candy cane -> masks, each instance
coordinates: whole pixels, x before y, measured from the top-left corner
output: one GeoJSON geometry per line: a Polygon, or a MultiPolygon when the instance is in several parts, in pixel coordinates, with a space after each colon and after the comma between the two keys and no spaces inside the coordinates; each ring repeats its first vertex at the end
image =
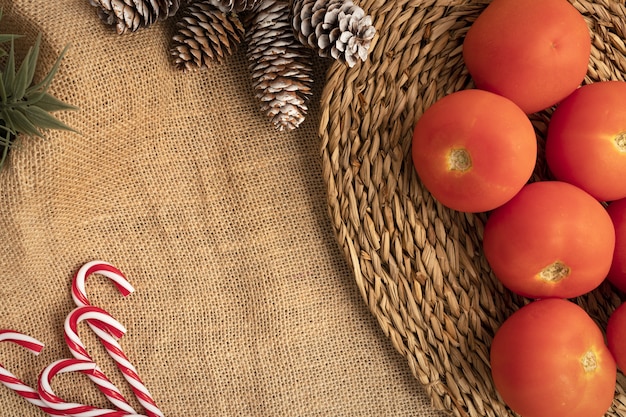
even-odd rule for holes
{"type": "Polygon", "coordinates": [[[88,276],[98,273],[110,279],[124,297],[132,293],[134,290],[133,286],[130,284],[121,271],[111,264],[104,261],[92,261],[84,265],[78,270],[73,279],[72,286],[72,297],[76,305],[79,307],[87,305],[91,305],[87,297],[85,286],[86,280],[88,276]]]}
{"type": "Polygon", "coordinates": [[[32,337],[26,335],[22,333],[10,330],[0,330],[0,342],[8,341],[16,344],[28,350],[34,354],[38,355],[44,347],[43,343],[32,337]]]}
{"type": "MultiPolygon", "coordinates": [[[[23,382],[1,365],[0,366],[0,382],[30,403],[38,407],[44,412],[51,416],[65,416],[65,413],[50,408],[42,401],[38,392],[34,389],[30,387],[23,382]]],[[[18,332],[10,330],[0,330],[0,342],[6,341],[15,343],[25,348],[37,356],[40,353],[44,345],[36,339],[18,332]]]]}
{"type": "Polygon", "coordinates": [[[77,329],[79,322],[86,320],[95,324],[93,330],[115,363],[130,386],[138,400],[145,410],[148,417],[164,417],[163,413],[159,410],[147,388],[140,378],[136,369],[130,362],[116,339],[122,336],[126,331],[123,325],[102,309],[94,306],[83,306],[75,309],[68,315],[65,324],[65,333],[66,341],[74,357],[80,359],[90,360],[89,355],[77,335],[77,329]]]}
{"type": "Polygon", "coordinates": [[[69,416],[76,417],[146,417],[144,416],[119,410],[101,409],[91,406],[76,403],[66,402],[55,394],[51,386],[51,382],[54,376],[61,373],[78,372],[92,376],[97,372],[98,368],[95,362],[76,359],[61,359],[51,364],[42,371],[39,377],[38,384],[39,394],[43,402],[53,409],[64,413],[69,416]]]}
{"type": "MultiPolygon", "coordinates": [[[[88,352],[79,337],[77,331],[78,322],[84,320],[91,320],[94,325],[94,331],[104,333],[111,337],[121,337],[125,334],[126,330],[122,325],[107,314],[104,310],[91,306],[75,308],[66,318],[64,329],[65,331],[65,340],[74,358],[86,361],[92,361],[92,358],[88,352]]],[[[103,394],[119,409],[128,413],[137,413],[120,392],[100,369],[96,368],[94,371],[88,374],[89,377],[103,394]]]]}
{"type": "MultiPolygon", "coordinates": [[[[153,398],[146,387],[141,380],[135,368],[130,362],[115,339],[108,336],[102,332],[108,329],[100,325],[98,321],[88,320],[87,321],[90,327],[101,340],[115,361],[124,376],[131,386],[137,398],[146,411],[149,417],[163,417],[163,413],[158,408],[153,398]]],[[[77,272],[74,277],[72,285],[72,297],[75,303],[78,307],[89,306],[91,305],[87,297],[85,286],[87,277],[97,273],[105,276],[111,280],[124,297],[135,291],[133,287],[128,281],[122,272],[110,263],[103,261],[92,261],[82,266],[77,272]]]]}

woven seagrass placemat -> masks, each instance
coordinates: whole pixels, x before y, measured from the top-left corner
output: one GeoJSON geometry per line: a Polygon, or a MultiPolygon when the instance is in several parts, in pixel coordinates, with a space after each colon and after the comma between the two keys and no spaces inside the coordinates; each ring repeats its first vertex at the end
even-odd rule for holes
{"type": "MultiPolygon", "coordinates": [[[[339,243],[352,268],[355,281],[364,300],[393,345],[405,358],[414,376],[424,385],[436,408],[449,411],[458,417],[513,416],[495,392],[489,371],[489,346],[495,331],[505,318],[527,301],[506,291],[494,277],[481,251],[482,232],[486,216],[455,212],[440,205],[419,182],[412,165],[410,147],[414,124],[425,109],[442,96],[473,85],[462,60],[462,44],[466,30],[490,1],[448,0],[365,0],[359,3],[372,16],[378,33],[367,61],[351,69],[336,65],[330,71],[322,97],[321,152],[330,218],[339,243]]],[[[612,79],[623,80],[626,73],[626,8],[622,2],[573,0],[573,5],[583,14],[592,34],[592,53],[586,83],[612,79]]],[[[592,293],[576,300],[601,326],[621,299],[604,285],[592,293]]],[[[608,415],[626,416],[625,377],[619,373],[615,402],[608,415]]],[[[546,111],[531,116],[541,147],[550,112],[546,111]]],[[[534,178],[546,177],[545,162],[539,159],[534,178]]]]}

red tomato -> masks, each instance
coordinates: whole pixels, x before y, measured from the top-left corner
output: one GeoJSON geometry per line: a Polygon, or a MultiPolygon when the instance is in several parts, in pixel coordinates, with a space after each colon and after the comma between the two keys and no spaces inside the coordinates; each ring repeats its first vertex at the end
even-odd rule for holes
{"type": "Polygon", "coordinates": [[[468,30],[463,46],[463,56],[467,67],[477,87],[508,97],[515,102],[527,113],[537,112],[556,104],[577,88],[585,77],[590,59],[591,41],[588,27],[581,14],[566,0],[494,0],[483,11],[468,30]]]}
{"type": "Polygon", "coordinates": [[[437,200],[455,210],[467,212],[480,212],[490,210],[503,204],[515,195],[529,179],[533,171],[537,155],[536,137],[530,120],[516,105],[506,98],[484,91],[475,89],[458,91],[443,97],[426,110],[416,124],[412,144],[412,155],[415,168],[422,182],[437,200]]]}
{"type": "Polygon", "coordinates": [[[626,372],[626,303],[623,303],[613,311],[608,321],[606,329],[606,336],[608,347],[616,361],[619,368],[622,372],[626,372]]]}
{"type": "Polygon", "coordinates": [[[621,291],[626,292],[626,199],[622,199],[608,204],[607,211],[613,222],[615,230],[615,248],[611,266],[607,278],[611,283],[621,291]]]}
{"type": "Polygon", "coordinates": [[[553,114],[548,129],[546,144],[546,159],[548,166],[556,178],[577,185],[601,201],[609,201],[626,198],[626,123],[626,82],[620,81],[595,82],[581,87],[560,103],[553,114]]]}
{"type": "Polygon", "coordinates": [[[615,245],[615,232],[611,219],[603,206],[589,194],[570,184],[557,181],[542,181],[527,185],[510,201],[493,212],[486,222],[483,238],[484,253],[496,277],[511,291],[530,298],[545,298],[550,297],[571,298],[581,295],[596,288],[606,277],[611,264],[615,245]]]}
{"type": "Polygon", "coordinates": [[[494,384],[504,401],[511,409],[525,417],[600,417],[605,415],[614,398],[616,382],[616,363],[605,343],[602,331],[581,307],[569,301],[555,298],[531,302],[510,316],[496,332],[490,351],[490,359],[494,384]]]}

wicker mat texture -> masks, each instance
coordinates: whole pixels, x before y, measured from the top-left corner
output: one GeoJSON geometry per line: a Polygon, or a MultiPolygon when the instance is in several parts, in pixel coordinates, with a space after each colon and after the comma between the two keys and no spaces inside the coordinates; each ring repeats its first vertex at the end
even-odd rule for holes
{"type": "MultiPolygon", "coordinates": [[[[405,357],[414,376],[424,385],[436,408],[447,410],[460,417],[505,416],[513,415],[500,400],[492,385],[488,363],[490,341],[500,323],[526,301],[506,292],[493,276],[481,251],[484,215],[469,215],[443,208],[420,184],[412,164],[410,150],[413,127],[424,110],[445,94],[473,86],[462,61],[462,43],[467,29],[489,2],[484,0],[363,0],[360,5],[372,15],[378,34],[368,61],[351,69],[335,66],[331,70],[322,97],[321,135],[324,179],[333,227],[346,257],[351,263],[357,285],[365,301],[394,346],[405,357]]],[[[614,79],[624,80],[626,72],[626,9],[624,2],[611,0],[572,0],[572,4],[584,15],[592,35],[592,53],[586,82],[614,79]]],[[[576,299],[601,326],[621,299],[604,284],[590,295],[576,299]]],[[[615,400],[608,416],[626,416],[626,380],[620,372],[615,400]]],[[[532,115],[540,148],[543,143],[549,111],[532,115]]],[[[546,178],[545,161],[539,160],[534,178],[546,178]]]]}
{"type": "MultiPolygon", "coordinates": [[[[329,223],[319,152],[320,97],[328,61],[316,62],[316,88],[307,122],[293,133],[278,133],[259,110],[248,76],[248,64],[242,49],[224,63],[206,72],[182,74],[171,67],[168,49],[173,23],[166,21],[134,34],[119,36],[102,24],[87,0],[0,0],[4,15],[0,31],[26,35],[15,42],[21,58],[40,32],[43,36],[38,77],[49,69],[64,46],[72,44],[51,89],[56,96],[81,108],[58,116],[81,133],[50,132],[45,139],[21,139],[0,175],[0,328],[12,328],[43,341],[46,346],[38,357],[11,343],[0,344],[0,363],[33,387],[40,371],[54,360],[71,357],[63,338],[63,321],[74,306],[70,294],[71,277],[82,264],[98,259],[110,262],[124,272],[137,291],[124,299],[106,278],[93,276],[86,287],[92,303],[107,310],[129,330],[120,342],[166,417],[201,416],[440,416],[402,358],[388,341],[361,298],[329,223]]],[[[59,375],[52,383],[57,393],[71,401],[111,407],[85,375],[59,375]]],[[[111,361],[84,323],[78,332],[94,358],[138,410],[143,411],[111,361]]],[[[0,385],[0,417],[37,417],[45,414],[0,385]]]]}

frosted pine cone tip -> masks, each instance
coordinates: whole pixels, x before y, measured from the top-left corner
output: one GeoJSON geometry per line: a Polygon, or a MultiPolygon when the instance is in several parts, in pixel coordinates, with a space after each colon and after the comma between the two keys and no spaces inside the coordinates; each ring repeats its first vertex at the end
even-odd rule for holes
{"type": "Polygon", "coordinates": [[[147,27],[159,20],[165,19],[175,15],[181,5],[181,0],[89,0],[90,5],[97,8],[97,14],[104,23],[110,26],[114,26],[119,34],[136,31],[142,27],[147,27]]]}
{"type": "Polygon", "coordinates": [[[292,27],[300,42],[316,50],[321,57],[330,57],[345,63],[352,67],[359,61],[366,61],[376,30],[372,23],[372,17],[365,14],[364,10],[349,0],[292,0],[293,15],[292,20],[292,27]]]}
{"type": "Polygon", "coordinates": [[[331,51],[331,55],[338,60],[342,54],[348,66],[352,67],[356,64],[358,60],[366,61],[371,43],[376,33],[375,29],[372,25],[371,16],[360,16],[356,14],[349,16],[342,12],[339,12],[339,29],[341,33],[334,47],[331,51]]]}
{"type": "Polygon", "coordinates": [[[228,10],[236,12],[250,11],[264,0],[218,0],[219,3],[228,8],[228,10]]]}

